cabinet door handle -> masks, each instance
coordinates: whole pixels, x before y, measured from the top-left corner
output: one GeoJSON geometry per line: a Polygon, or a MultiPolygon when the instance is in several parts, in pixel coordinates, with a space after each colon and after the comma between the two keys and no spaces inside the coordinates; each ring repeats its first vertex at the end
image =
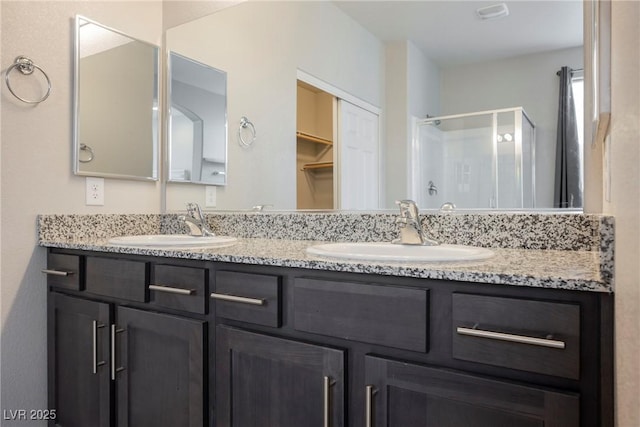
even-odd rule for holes
{"type": "Polygon", "coordinates": [[[124,367],[116,367],[116,334],[121,333],[125,331],[125,329],[117,329],[115,324],[111,324],[111,379],[115,381],[116,379],[116,374],[124,370],[124,367]]]}
{"type": "Polygon", "coordinates": [[[365,427],[373,427],[373,403],[374,385],[366,385],[365,402],[365,427]]]}
{"type": "Polygon", "coordinates": [[[151,290],[168,293],[183,295],[191,295],[195,293],[195,289],[185,289],[166,286],[158,285],[154,285],[150,284],[148,287],[150,291],[151,290]]]}
{"type": "Polygon", "coordinates": [[[97,374],[97,368],[105,364],[105,362],[103,361],[98,362],[98,329],[104,328],[105,324],[99,324],[96,320],[92,320],[92,338],[93,360],[93,365],[92,370],[93,374],[97,374]]]}
{"type": "Polygon", "coordinates": [[[72,275],[75,273],[72,271],[55,270],[51,269],[42,269],[41,272],[48,275],[61,276],[67,276],[72,275]]]}
{"type": "Polygon", "coordinates": [[[324,376],[323,381],[323,412],[324,416],[323,427],[331,427],[331,413],[330,396],[331,378],[328,376],[324,376]]]}
{"type": "Polygon", "coordinates": [[[457,327],[456,331],[459,335],[463,335],[497,340],[520,343],[560,349],[565,349],[566,345],[564,341],[555,340],[548,338],[541,338],[505,333],[484,330],[480,329],[461,327],[457,327]]]}
{"type": "Polygon", "coordinates": [[[112,323],[111,328],[111,379],[115,381],[116,371],[116,359],[115,361],[116,355],[116,325],[112,323]]]}
{"type": "Polygon", "coordinates": [[[232,295],[215,293],[211,293],[210,296],[211,298],[226,301],[235,302],[253,305],[261,305],[259,306],[265,305],[266,301],[265,299],[261,299],[245,297],[232,295]]]}

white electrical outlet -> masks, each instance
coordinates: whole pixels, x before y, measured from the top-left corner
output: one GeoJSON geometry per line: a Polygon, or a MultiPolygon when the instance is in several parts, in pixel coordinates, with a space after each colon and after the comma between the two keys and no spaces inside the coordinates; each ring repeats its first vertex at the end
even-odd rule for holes
{"type": "Polygon", "coordinates": [[[217,190],[215,186],[206,186],[205,189],[205,207],[215,207],[216,205],[216,190],[217,190]]]}
{"type": "Polygon", "coordinates": [[[104,206],[104,178],[86,177],[86,205],[104,206]]]}

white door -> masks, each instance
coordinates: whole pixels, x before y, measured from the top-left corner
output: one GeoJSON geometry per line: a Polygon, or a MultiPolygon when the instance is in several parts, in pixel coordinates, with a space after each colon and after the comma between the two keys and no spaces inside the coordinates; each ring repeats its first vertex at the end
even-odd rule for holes
{"type": "Polygon", "coordinates": [[[378,115],[340,99],[338,103],[339,116],[338,127],[339,138],[337,150],[339,206],[340,209],[362,210],[379,209],[379,119],[378,115]]]}

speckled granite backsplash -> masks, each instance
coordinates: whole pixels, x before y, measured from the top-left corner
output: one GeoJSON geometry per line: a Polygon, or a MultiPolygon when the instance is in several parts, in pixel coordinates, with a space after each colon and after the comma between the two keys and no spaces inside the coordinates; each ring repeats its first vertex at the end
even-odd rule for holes
{"type": "Polygon", "coordinates": [[[50,215],[37,215],[38,242],[66,239],[71,240],[89,238],[103,238],[126,235],[161,234],[161,215],[155,214],[88,214],[84,215],[74,214],[54,214],[50,215]]]}
{"type": "MultiPolygon", "coordinates": [[[[444,243],[503,248],[577,250],[596,251],[611,244],[613,237],[613,218],[599,215],[555,214],[421,214],[423,224],[435,239],[444,243]]],[[[215,214],[208,217],[213,230],[218,233],[244,237],[279,238],[309,240],[344,241],[389,241],[397,237],[398,227],[395,222],[397,214],[320,213],[290,214],[269,214],[239,213],[235,214],[215,214]]],[[[164,229],[173,230],[172,221],[175,217],[165,217],[164,229]]]]}
{"type": "MultiPolygon", "coordinates": [[[[500,248],[573,250],[611,252],[613,248],[614,222],[611,216],[576,214],[519,213],[482,214],[448,213],[421,215],[424,224],[434,238],[444,243],[500,248]]],[[[230,213],[208,213],[207,218],[212,230],[217,234],[248,238],[261,238],[333,241],[390,241],[397,236],[396,215],[383,213],[230,213]]],[[[39,215],[38,220],[38,241],[94,237],[108,237],[139,234],[167,234],[186,233],[186,229],[174,214],[91,214],[87,215],[39,215]]]]}
{"type": "MultiPolygon", "coordinates": [[[[581,254],[596,253],[597,260],[598,281],[611,291],[613,284],[614,260],[614,217],[598,215],[536,213],[496,213],[487,214],[447,213],[447,214],[422,214],[423,225],[431,232],[432,237],[444,243],[499,248],[503,250],[532,250],[530,254],[519,253],[523,260],[540,251],[574,251],[581,254]]],[[[317,241],[389,241],[397,236],[396,214],[385,213],[241,213],[222,212],[208,214],[207,219],[212,230],[219,235],[227,235],[264,242],[264,239],[281,239],[288,246],[295,246],[295,240],[309,243],[317,241]]],[[[188,231],[175,214],[100,214],[96,215],[38,215],[38,245],[47,246],[82,244],[88,240],[127,235],[158,234],[180,234],[188,231]]],[[[561,256],[564,268],[570,270],[574,267],[566,255],[561,256]]],[[[545,269],[554,263],[550,261],[539,268],[545,269]]]]}

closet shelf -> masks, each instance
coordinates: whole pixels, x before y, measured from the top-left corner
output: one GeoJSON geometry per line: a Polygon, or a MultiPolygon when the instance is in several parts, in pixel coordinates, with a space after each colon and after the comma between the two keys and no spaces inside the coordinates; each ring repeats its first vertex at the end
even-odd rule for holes
{"type": "Polygon", "coordinates": [[[325,161],[323,162],[312,162],[304,164],[301,169],[303,171],[312,171],[316,170],[323,169],[333,168],[333,162],[331,161],[325,161]]]}
{"type": "Polygon", "coordinates": [[[324,144],[329,145],[333,145],[333,142],[331,140],[317,136],[307,133],[298,131],[296,134],[297,138],[307,141],[324,144]]]}

